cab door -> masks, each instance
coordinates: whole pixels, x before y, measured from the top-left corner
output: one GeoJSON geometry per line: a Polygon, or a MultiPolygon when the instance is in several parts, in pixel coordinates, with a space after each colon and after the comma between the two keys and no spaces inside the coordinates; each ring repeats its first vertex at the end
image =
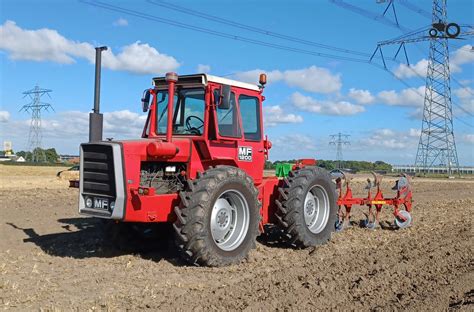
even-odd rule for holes
{"type": "Polygon", "coordinates": [[[243,137],[239,144],[237,154],[237,159],[240,167],[253,177],[256,184],[261,183],[263,174],[265,159],[265,154],[262,136],[262,126],[261,97],[256,95],[251,95],[242,91],[237,91],[236,95],[240,116],[243,137]]]}
{"type": "MultiPolygon", "coordinates": [[[[231,87],[230,107],[224,109],[215,104],[216,134],[216,138],[210,138],[210,146],[211,155],[218,160],[234,164],[245,171],[249,175],[253,178],[255,183],[259,184],[262,180],[265,157],[264,149],[263,149],[261,112],[260,97],[256,95],[254,96],[247,95],[247,90],[231,87]]],[[[213,95],[218,94],[218,87],[213,91],[213,95]]]]}

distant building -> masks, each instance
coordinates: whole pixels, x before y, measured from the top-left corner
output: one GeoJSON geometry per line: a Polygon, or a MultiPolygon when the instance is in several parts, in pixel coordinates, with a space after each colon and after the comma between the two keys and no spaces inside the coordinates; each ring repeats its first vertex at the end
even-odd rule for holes
{"type": "Polygon", "coordinates": [[[78,163],[79,163],[80,159],[78,155],[69,155],[65,154],[63,155],[59,155],[59,157],[58,161],[61,162],[78,163]]]}
{"type": "MultiPolygon", "coordinates": [[[[414,165],[392,165],[392,172],[396,172],[415,173],[421,172],[419,167],[415,167],[414,165]]],[[[426,173],[443,174],[447,174],[447,168],[444,166],[433,166],[426,169],[426,173]]],[[[462,174],[474,174],[474,166],[460,166],[459,169],[459,173],[462,174]]],[[[457,173],[457,168],[453,168],[451,169],[453,174],[457,173]]]]}
{"type": "Polygon", "coordinates": [[[17,158],[16,161],[17,162],[25,162],[26,160],[21,156],[17,158]]]}

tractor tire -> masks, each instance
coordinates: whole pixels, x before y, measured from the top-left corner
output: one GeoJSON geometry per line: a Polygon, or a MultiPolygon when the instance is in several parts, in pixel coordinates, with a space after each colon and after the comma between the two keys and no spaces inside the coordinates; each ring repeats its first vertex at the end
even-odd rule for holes
{"type": "Polygon", "coordinates": [[[230,166],[219,166],[207,170],[195,179],[189,182],[186,191],[180,192],[180,206],[175,208],[176,220],[173,226],[175,230],[177,247],[182,257],[188,262],[194,265],[217,267],[240,263],[256,245],[256,238],[259,234],[260,211],[261,205],[258,199],[258,192],[254,185],[252,178],[238,168],[230,166]]]}
{"type": "Polygon", "coordinates": [[[290,171],[288,177],[284,179],[282,187],[279,188],[279,197],[276,201],[277,210],[276,217],[280,225],[288,237],[288,243],[292,246],[298,248],[302,248],[320,245],[329,241],[331,237],[332,232],[334,232],[338,209],[336,200],[337,198],[335,184],[332,182],[330,174],[322,168],[316,167],[303,167],[305,168],[290,171]]]}

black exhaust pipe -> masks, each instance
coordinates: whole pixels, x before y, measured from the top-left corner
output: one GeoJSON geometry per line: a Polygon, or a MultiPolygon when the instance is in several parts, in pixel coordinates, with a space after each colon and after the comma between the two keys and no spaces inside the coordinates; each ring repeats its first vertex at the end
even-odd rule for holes
{"type": "Polygon", "coordinates": [[[102,51],[108,50],[106,46],[96,47],[95,72],[95,82],[94,101],[94,105],[93,112],[89,116],[89,142],[102,141],[103,131],[103,114],[100,113],[100,91],[101,69],[101,55],[102,51]]]}

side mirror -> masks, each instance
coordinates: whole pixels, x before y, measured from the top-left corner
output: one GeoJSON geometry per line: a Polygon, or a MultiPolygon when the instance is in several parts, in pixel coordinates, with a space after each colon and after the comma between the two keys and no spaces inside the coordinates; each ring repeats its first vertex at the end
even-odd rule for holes
{"type": "Polygon", "coordinates": [[[150,90],[148,89],[143,92],[143,96],[141,100],[142,104],[142,108],[143,112],[147,112],[149,108],[150,100],[150,90]]]}
{"type": "Polygon", "coordinates": [[[220,89],[219,93],[216,99],[215,99],[219,109],[221,109],[225,110],[230,109],[231,90],[231,86],[229,85],[222,85],[220,89]]]}

